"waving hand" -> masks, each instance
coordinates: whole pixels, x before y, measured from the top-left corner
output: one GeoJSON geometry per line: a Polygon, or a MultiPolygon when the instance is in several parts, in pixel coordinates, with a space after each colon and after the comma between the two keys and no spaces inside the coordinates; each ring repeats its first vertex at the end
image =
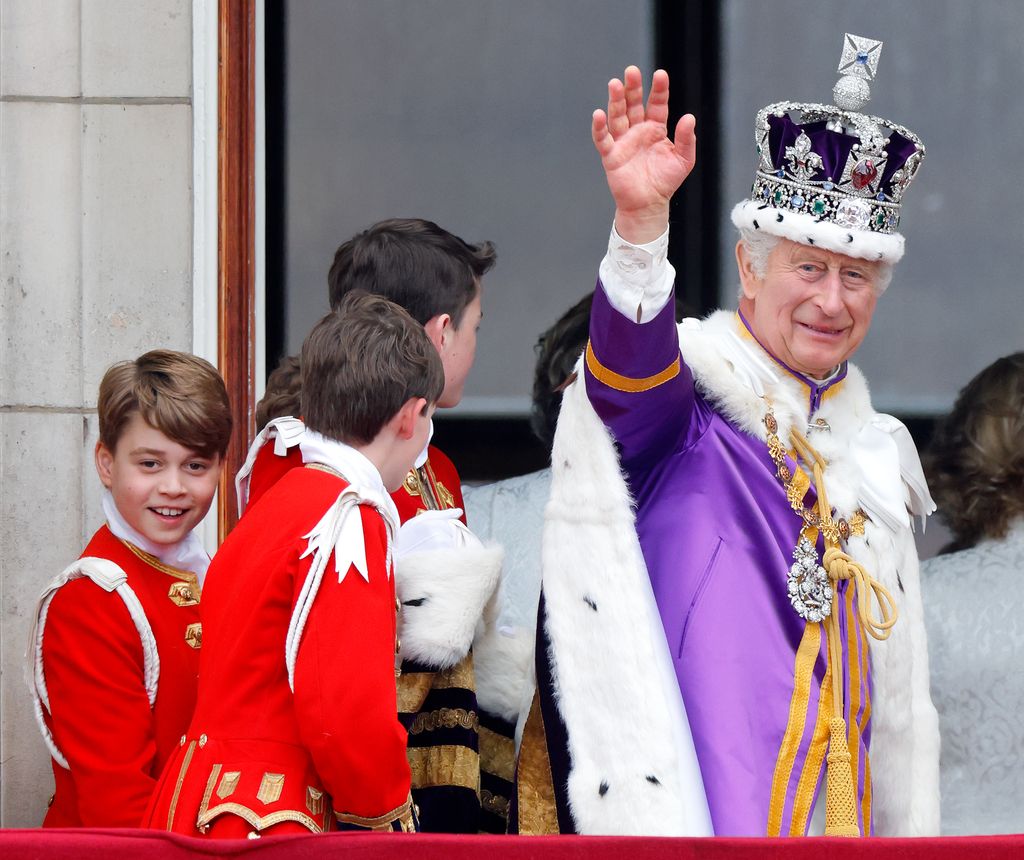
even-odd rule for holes
{"type": "Polygon", "coordinates": [[[614,78],[608,85],[608,111],[596,110],[593,115],[592,136],[603,165],[609,187],[616,204],[615,228],[623,238],[638,245],[656,239],[668,225],[669,200],[693,168],[696,158],[695,118],[690,113],[681,117],[676,126],[674,140],[667,133],[669,82],[668,74],[661,69],[654,73],[646,109],[643,100],[643,85],[640,69],[631,65],[624,72],[624,82],[614,78]]]}

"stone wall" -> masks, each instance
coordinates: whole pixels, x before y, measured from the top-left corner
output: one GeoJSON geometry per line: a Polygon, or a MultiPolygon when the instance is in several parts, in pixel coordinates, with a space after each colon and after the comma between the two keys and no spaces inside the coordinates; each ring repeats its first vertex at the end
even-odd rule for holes
{"type": "Polygon", "coordinates": [[[192,3],[188,0],[0,0],[0,601],[0,714],[0,827],[38,826],[53,786],[49,760],[33,718],[22,671],[29,619],[42,586],[80,553],[85,541],[102,522],[92,452],[97,432],[96,386],[108,364],[156,347],[187,349],[192,347],[192,3]]]}

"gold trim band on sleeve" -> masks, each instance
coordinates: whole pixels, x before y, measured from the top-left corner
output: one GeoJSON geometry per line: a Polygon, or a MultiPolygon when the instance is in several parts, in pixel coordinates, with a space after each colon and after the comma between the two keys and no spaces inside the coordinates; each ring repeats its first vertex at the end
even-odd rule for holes
{"type": "Polygon", "coordinates": [[[410,796],[404,804],[382,815],[374,817],[365,817],[350,813],[335,812],[335,817],[339,823],[351,824],[373,830],[392,830],[392,824],[396,821],[400,823],[403,832],[410,832],[414,829],[412,819],[412,802],[410,796]]]}
{"type": "Polygon", "coordinates": [[[639,393],[655,388],[677,376],[680,371],[680,358],[678,354],[669,366],[657,374],[645,378],[635,379],[618,374],[601,364],[593,351],[592,344],[588,341],[586,352],[586,361],[587,367],[594,378],[606,386],[615,390],[627,393],[639,393]]]}

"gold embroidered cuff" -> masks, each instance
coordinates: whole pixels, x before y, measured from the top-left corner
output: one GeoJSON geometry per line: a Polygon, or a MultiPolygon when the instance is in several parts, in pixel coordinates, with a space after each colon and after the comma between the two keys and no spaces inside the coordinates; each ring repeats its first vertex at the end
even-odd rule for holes
{"type": "Polygon", "coordinates": [[[356,815],[351,813],[335,812],[337,822],[344,824],[350,824],[378,831],[391,831],[397,829],[393,825],[398,823],[402,832],[415,832],[415,825],[413,815],[411,795],[406,802],[399,807],[383,815],[371,818],[356,815]]]}
{"type": "Polygon", "coordinates": [[[601,364],[593,351],[592,344],[588,341],[586,352],[586,364],[592,375],[601,383],[615,390],[627,393],[638,393],[650,390],[670,380],[680,373],[680,359],[678,354],[669,366],[657,374],[645,378],[635,379],[618,374],[601,364]]]}

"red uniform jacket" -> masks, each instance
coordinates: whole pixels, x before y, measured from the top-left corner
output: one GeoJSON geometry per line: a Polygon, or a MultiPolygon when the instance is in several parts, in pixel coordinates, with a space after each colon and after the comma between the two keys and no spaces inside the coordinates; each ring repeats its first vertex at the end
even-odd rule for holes
{"type": "MultiPolygon", "coordinates": [[[[408,759],[411,770],[412,796],[419,809],[419,825],[423,830],[437,832],[476,832],[482,827],[480,805],[481,779],[490,780],[489,775],[480,775],[478,713],[472,656],[468,653],[457,665],[439,672],[436,666],[405,659],[398,682],[398,716],[408,731],[408,759]]],[[[427,462],[409,471],[401,487],[391,494],[403,524],[423,511],[464,508],[460,479],[452,461],[436,447],[429,445],[427,462]]],[[[242,522],[260,510],[259,498],[284,475],[303,464],[298,444],[288,449],[287,457],[275,454],[273,443],[267,443],[258,451],[250,473],[248,504],[242,522]]],[[[496,788],[488,783],[490,793],[508,795],[507,787],[496,788]]],[[[483,822],[493,832],[504,832],[504,826],[483,822]]],[[[443,587],[445,570],[439,569],[438,584],[443,587]]],[[[405,606],[404,612],[415,611],[405,606]]]]}
{"type": "Polygon", "coordinates": [[[92,827],[139,826],[159,774],[188,725],[195,702],[201,639],[199,620],[200,589],[195,574],[170,568],[138,549],[119,540],[104,526],[95,534],[82,555],[109,559],[123,569],[152,629],[159,653],[160,669],[156,700],[151,708],[145,688],[141,637],[121,597],[82,577],[60,587],[50,603],[43,632],[42,662],[50,703],[50,714],[43,713],[58,748],[68,760],[70,771],[53,762],[56,792],[43,824],[49,827],[88,826],[92,827]]]}
{"type": "Polygon", "coordinates": [[[397,719],[395,678],[396,622],[394,582],[386,567],[387,535],[382,518],[369,506],[360,507],[370,581],[351,569],[340,583],[331,558],[305,624],[294,669],[294,693],[289,685],[285,657],[286,638],[294,608],[312,562],[305,538],[348,484],[341,477],[317,468],[290,469],[244,516],[218,552],[210,568],[204,604],[205,635],[198,700],[192,724],[160,782],[146,823],[189,835],[242,836],[251,831],[315,831],[333,829],[336,821],[385,828],[398,821],[409,825],[409,769],[405,755],[405,732],[397,719]]]}

